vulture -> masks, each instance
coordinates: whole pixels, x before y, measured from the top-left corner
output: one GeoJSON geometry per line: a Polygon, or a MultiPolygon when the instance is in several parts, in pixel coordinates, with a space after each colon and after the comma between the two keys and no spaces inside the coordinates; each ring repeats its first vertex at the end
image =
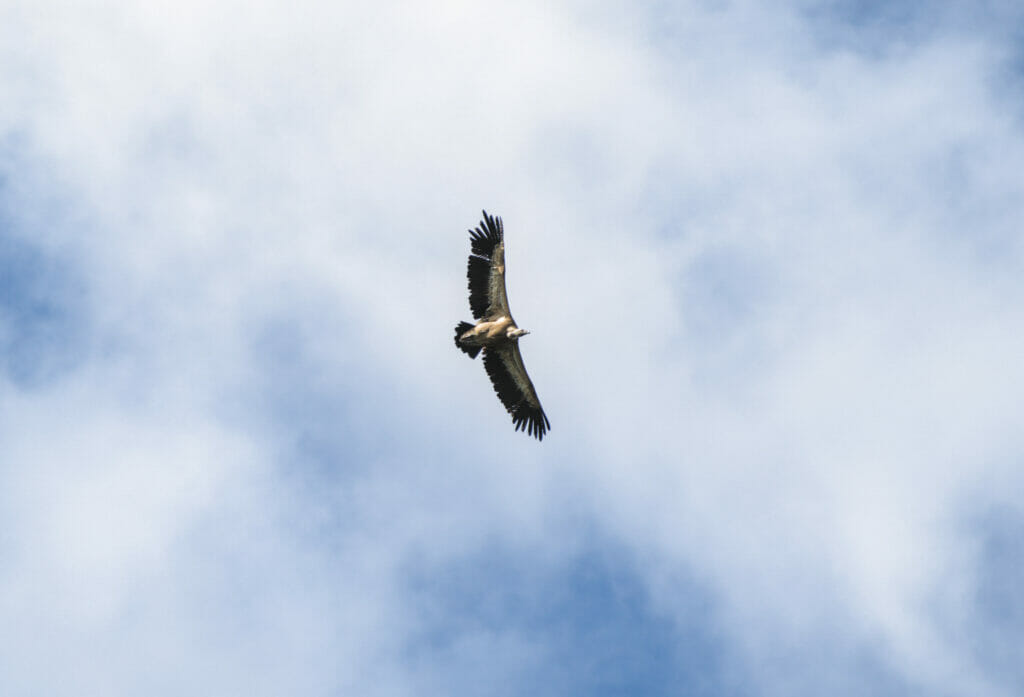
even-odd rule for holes
{"type": "Polygon", "coordinates": [[[519,339],[530,332],[518,327],[511,315],[506,294],[503,225],[500,217],[490,216],[483,210],[483,220],[475,230],[470,230],[471,246],[467,271],[470,309],[477,324],[462,321],[455,328],[455,345],[473,360],[482,350],[484,366],[499,399],[511,415],[517,431],[521,430],[541,441],[551,426],[524,365],[519,346],[519,339]]]}

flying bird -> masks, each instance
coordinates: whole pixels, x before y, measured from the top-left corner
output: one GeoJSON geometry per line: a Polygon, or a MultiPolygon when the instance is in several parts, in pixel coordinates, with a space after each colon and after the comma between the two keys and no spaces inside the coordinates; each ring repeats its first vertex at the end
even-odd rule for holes
{"type": "Polygon", "coordinates": [[[455,345],[473,359],[483,350],[483,363],[499,399],[511,415],[517,431],[521,429],[541,441],[551,425],[544,412],[534,387],[525,369],[519,347],[519,339],[530,332],[518,327],[510,313],[506,291],[503,228],[502,219],[483,212],[483,220],[475,230],[470,230],[471,246],[467,272],[470,309],[477,324],[461,321],[455,328],[455,345]]]}

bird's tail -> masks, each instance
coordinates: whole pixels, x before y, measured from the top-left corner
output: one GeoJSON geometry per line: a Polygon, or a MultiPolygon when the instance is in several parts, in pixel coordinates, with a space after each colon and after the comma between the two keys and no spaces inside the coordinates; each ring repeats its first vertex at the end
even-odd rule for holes
{"type": "Polygon", "coordinates": [[[475,358],[481,350],[481,346],[473,346],[464,344],[460,342],[460,337],[467,331],[473,328],[473,325],[464,321],[458,324],[455,328],[455,345],[464,352],[471,358],[475,358]]]}

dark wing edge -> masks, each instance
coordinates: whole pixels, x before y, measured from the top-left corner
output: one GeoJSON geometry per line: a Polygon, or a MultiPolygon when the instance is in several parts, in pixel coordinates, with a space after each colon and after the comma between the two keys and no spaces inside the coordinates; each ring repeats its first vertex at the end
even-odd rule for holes
{"type": "Polygon", "coordinates": [[[550,423],[543,410],[531,381],[524,367],[518,345],[513,345],[496,350],[484,349],[483,362],[498,397],[511,415],[517,431],[521,430],[541,441],[550,427],[550,423]]]}
{"type": "MultiPolygon", "coordinates": [[[[467,273],[470,308],[475,319],[480,319],[486,315],[492,306],[503,307],[507,305],[507,301],[504,297],[492,298],[492,277],[494,273],[503,274],[503,225],[500,217],[487,215],[486,211],[482,211],[483,218],[478,228],[469,231],[471,240],[471,253],[469,257],[467,273]],[[494,269],[496,250],[501,252],[501,259],[497,260],[501,268],[494,269]]],[[[504,294],[504,281],[502,277],[496,291],[504,294]]]]}

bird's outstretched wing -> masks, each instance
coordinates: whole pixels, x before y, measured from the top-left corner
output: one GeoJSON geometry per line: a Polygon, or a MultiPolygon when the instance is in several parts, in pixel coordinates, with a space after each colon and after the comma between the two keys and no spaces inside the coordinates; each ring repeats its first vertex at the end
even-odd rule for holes
{"type": "Polygon", "coordinates": [[[483,210],[483,219],[476,229],[470,231],[471,241],[471,253],[469,257],[467,273],[470,306],[474,319],[480,319],[485,317],[510,316],[505,284],[505,273],[503,227],[500,217],[490,216],[483,210]]]}
{"type": "Polygon", "coordinates": [[[544,412],[534,387],[526,371],[517,342],[513,342],[498,349],[484,349],[483,362],[498,397],[512,417],[517,431],[521,429],[541,441],[550,427],[550,423],[544,412]]]}

